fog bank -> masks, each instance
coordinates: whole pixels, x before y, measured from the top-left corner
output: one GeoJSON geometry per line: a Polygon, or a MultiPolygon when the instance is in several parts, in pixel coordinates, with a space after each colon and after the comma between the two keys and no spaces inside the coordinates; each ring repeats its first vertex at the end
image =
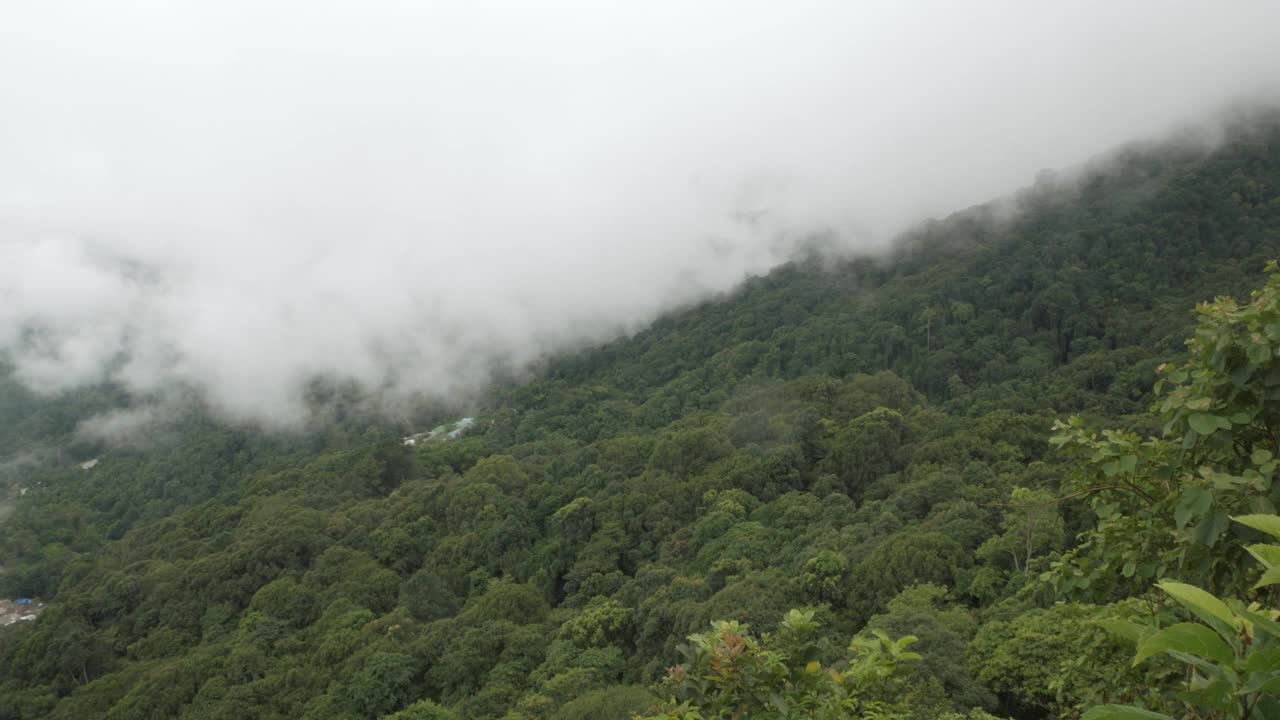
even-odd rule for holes
{"type": "Polygon", "coordinates": [[[112,378],[140,393],[190,385],[229,417],[287,424],[300,419],[304,385],[316,375],[351,380],[395,394],[456,398],[484,385],[494,364],[520,368],[559,348],[635,330],[666,309],[721,291],[778,263],[814,233],[828,233],[845,250],[874,250],[907,224],[1010,192],[1044,168],[1068,166],[1124,141],[1161,134],[1233,102],[1280,98],[1280,3],[1082,2],[1053,7],[1041,3],[671,2],[348,2],[336,0],[198,3],[167,0],[91,3],[46,0],[7,7],[0,35],[0,341],[26,384],[49,393],[112,378]]]}

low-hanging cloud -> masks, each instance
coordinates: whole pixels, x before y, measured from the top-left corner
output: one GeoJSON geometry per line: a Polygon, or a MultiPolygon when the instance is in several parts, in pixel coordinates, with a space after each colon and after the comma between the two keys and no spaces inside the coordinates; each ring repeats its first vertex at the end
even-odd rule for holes
{"type": "Polygon", "coordinates": [[[233,417],[283,421],[300,418],[305,383],[316,376],[358,381],[368,387],[452,399],[483,386],[495,364],[519,368],[560,348],[632,330],[667,309],[727,288],[776,264],[816,232],[852,250],[878,247],[902,225],[1009,192],[1042,168],[1070,165],[1120,142],[1165,131],[1232,101],[1275,98],[1280,84],[1280,3],[882,3],[840,2],[432,2],[123,0],[112,4],[44,0],[7,6],[0,36],[0,341],[25,383],[52,392],[111,378],[142,394],[177,385],[196,388],[218,409],[233,417]]]}

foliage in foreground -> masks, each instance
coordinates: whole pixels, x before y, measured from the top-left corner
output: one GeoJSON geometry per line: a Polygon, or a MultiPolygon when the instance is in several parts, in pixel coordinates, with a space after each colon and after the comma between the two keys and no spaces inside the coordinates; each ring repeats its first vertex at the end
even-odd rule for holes
{"type": "Polygon", "coordinates": [[[917,641],[912,635],[895,640],[880,631],[853,640],[847,648],[847,658],[837,667],[823,666],[814,612],[791,610],[782,621],[777,632],[753,636],[745,625],[734,621],[717,621],[709,632],[693,635],[680,650],[686,661],[668,670],[665,686],[679,705],[647,720],[709,720],[713,718],[756,718],[760,720],[832,720],[867,717],[886,718],[902,716],[887,703],[899,664],[918,660],[922,657],[905,649],[917,641]]]}
{"type": "MultiPolygon", "coordinates": [[[[1107,628],[1138,643],[1135,666],[1163,654],[1183,665],[1183,680],[1170,688],[1162,704],[1177,714],[1203,719],[1239,720],[1280,717],[1280,621],[1280,611],[1236,598],[1223,599],[1192,585],[1165,580],[1157,586],[1198,622],[1179,622],[1162,627],[1149,624],[1112,622],[1107,628]]],[[[1084,714],[1084,720],[1171,720],[1171,715],[1131,706],[1101,704],[1084,714]]],[[[1247,551],[1263,565],[1264,573],[1253,589],[1267,588],[1280,582],[1280,545],[1258,543],[1247,546],[1247,551]]],[[[1280,515],[1246,515],[1233,520],[1275,538],[1280,538],[1280,515]]]]}
{"type": "Polygon", "coordinates": [[[1115,432],[1091,433],[1077,420],[1058,426],[1057,443],[1071,447],[1082,460],[1080,474],[1100,518],[1085,544],[1060,564],[1061,587],[1086,591],[1098,571],[1119,571],[1120,577],[1144,580],[1160,576],[1158,607],[1174,602],[1140,621],[1104,620],[1105,628],[1138,643],[1135,665],[1149,664],[1147,710],[1132,705],[1104,704],[1088,711],[1086,720],[1119,720],[1181,716],[1229,720],[1280,717],[1280,625],[1271,587],[1280,583],[1280,545],[1252,542],[1260,534],[1280,538],[1280,516],[1274,515],[1274,484],[1280,452],[1280,267],[1273,261],[1268,282],[1244,304],[1225,297],[1199,308],[1201,322],[1189,343],[1189,358],[1183,366],[1165,368],[1166,392],[1157,407],[1165,437],[1138,443],[1133,436],[1115,432]],[[1170,675],[1156,659],[1165,654],[1182,665],[1181,672],[1170,675]],[[1250,559],[1262,565],[1261,578],[1250,559]]]}

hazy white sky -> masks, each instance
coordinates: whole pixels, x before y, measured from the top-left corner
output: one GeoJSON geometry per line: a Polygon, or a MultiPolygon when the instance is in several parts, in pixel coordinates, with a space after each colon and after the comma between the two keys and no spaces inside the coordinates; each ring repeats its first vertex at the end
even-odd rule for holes
{"type": "Polygon", "coordinates": [[[1009,192],[1042,168],[1073,164],[1123,141],[1156,135],[1237,99],[1280,99],[1280,3],[1272,2],[760,2],[749,0],[686,2],[181,1],[39,2],[6,4],[0,34],[0,347],[12,350],[22,377],[43,390],[71,387],[110,373],[139,391],[189,382],[231,416],[286,419],[296,413],[301,382],[317,372],[440,395],[476,388],[491,358],[522,365],[555,347],[639,327],[664,309],[727,287],[778,262],[806,233],[834,229],[848,248],[874,248],[903,225],[1009,192]],[[734,219],[763,210],[755,224],[734,219]]]}

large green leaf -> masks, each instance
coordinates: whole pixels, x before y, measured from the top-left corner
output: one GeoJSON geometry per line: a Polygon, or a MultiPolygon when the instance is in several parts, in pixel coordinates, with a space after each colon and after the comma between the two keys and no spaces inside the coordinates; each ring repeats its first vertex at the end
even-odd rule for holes
{"type": "Polygon", "coordinates": [[[1224,512],[1219,511],[1210,514],[1195,526],[1195,537],[1197,542],[1208,547],[1213,547],[1221,536],[1230,526],[1229,516],[1224,512]]]}
{"type": "Polygon", "coordinates": [[[1252,588],[1257,589],[1271,585],[1280,584],[1280,567],[1269,567],[1258,581],[1252,588]]]}
{"type": "Polygon", "coordinates": [[[1280,676],[1264,673],[1256,673],[1238,692],[1238,694],[1248,694],[1256,692],[1260,692],[1267,695],[1275,695],[1280,694],[1280,676]]]}
{"type": "Polygon", "coordinates": [[[1264,567],[1269,568],[1280,566],[1280,546],[1265,544],[1255,544],[1247,547],[1247,549],[1264,567]]]}
{"type": "Polygon", "coordinates": [[[1082,720],[1172,720],[1169,716],[1133,706],[1115,705],[1108,704],[1093,707],[1084,713],[1082,720]]]}
{"type": "Polygon", "coordinates": [[[1215,620],[1224,623],[1229,627],[1235,627],[1236,617],[1223,601],[1203,590],[1187,584],[1169,581],[1163,581],[1156,585],[1195,614],[1208,622],[1215,620]]]}
{"type": "Polygon", "coordinates": [[[1245,617],[1249,622],[1253,624],[1255,631],[1260,630],[1274,638],[1280,638],[1280,624],[1259,613],[1245,611],[1245,617]]]}
{"type": "Polygon", "coordinates": [[[1212,503],[1212,495],[1200,487],[1192,485],[1187,487],[1175,509],[1175,521],[1178,528],[1185,527],[1192,518],[1204,517],[1212,503]]]}
{"type": "Polygon", "coordinates": [[[1197,692],[1206,692],[1216,696],[1221,699],[1226,698],[1232,688],[1239,684],[1239,674],[1230,666],[1215,663],[1192,654],[1183,652],[1170,650],[1168,654],[1172,657],[1186,664],[1193,666],[1201,671],[1208,683],[1197,692]]]}
{"type": "Polygon", "coordinates": [[[1234,651],[1215,632],[1203,625],[1188,623],[1180,623],[1164,629],[1142,641],[1139,645],[1134,665],[1139,664],[1154,655],[1166,652],[1181,652],[1227,664],[1234,659],[1234,651]]]}
{"type": "Polygon", "coordinates": [[[1148,637],[1158,632],[1157,628],[1132,622],[1119,620],[1095,620],[1094,624],[1115,635],[1135,642],[1139,642],[1148,637]]]}
{"type": "Polygon", "coordinates": [[[1200,435],[1207,436],[1219,429],[1225,429],[1230,427],[1230,423],[1225,418],[1221,418],[1207,413],[1193,413],[1188,417],[1188,421],[1191,428],[1200,435]],[[1222,427],[1226,424],[1226,428],[1222,427]]]}
{"type": "Polygon", "coordinates": [[[1273,718],[1280,717],[1280,701],[1270,697],[1260,696],[1255,700],[1251,717],[1260,718],[1273,718]]]}
{"type": "Polygon", "coordinates": [[[1250,653],[1246,659],[1244,669],[1249,672],[1266,673],[1274,673],[1280,670],[1280,648],[1267,648],[1262,650],[1258,650],[1250,653]]]}
{"type": "Polygon", "coordinates": [[[1280,516],[1268,514],[1249,514],[1251,515],[1234,516],[1232,519],[1237,522],[1272,536],[1280,538],[1280,516]]]}

